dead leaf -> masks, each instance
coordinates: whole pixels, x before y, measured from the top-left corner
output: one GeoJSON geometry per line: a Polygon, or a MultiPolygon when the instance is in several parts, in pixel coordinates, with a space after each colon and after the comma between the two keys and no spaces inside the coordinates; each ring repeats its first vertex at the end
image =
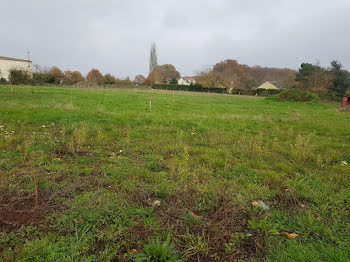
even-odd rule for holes
{"type": "Polygon", "coordinates": [[[130,252],[133,257],[137,252],[137,250],[135,249],[131,249],[130,252]]]}
{"type": "Polygon", "coordinates": [[[307,205],[301,203],[299,204],[300,206],[301,207],[305,209],[309,208],[308,207],[307,205]]]}
{"type": "Polygon", "coordinates": [[[288,234],[290,233],[287,232],[281,232],[280,235],[283,236],[284,236],[289,239],[294,239],[298,237],[299,237],[299,235],[295,233],[288,234]]]}
{"type": "Polygon", "coordinates": [[[78,217],[78,223],[82,223],[83,221],[82,216],[80,214],[78,217]]]}
{"type": "Polygon", "coordinates": [[[264,247],[259,243],[257,242],[256,244],[259,249],[263,251],[264,251],[264,247]]]}
{"type": "Polygon", "coordinates": [[[193,212],[191,210],[189,213],[192,217],[193,218],[198,218],[200,217],[193,212]]]}

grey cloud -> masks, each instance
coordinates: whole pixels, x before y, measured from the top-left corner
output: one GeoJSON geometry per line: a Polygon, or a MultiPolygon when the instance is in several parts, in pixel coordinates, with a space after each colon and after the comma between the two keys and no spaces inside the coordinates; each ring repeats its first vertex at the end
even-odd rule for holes
{"type": "Polygon", "coordinates": [[[307,1],[297,0],[293,1],[257,0],[244,1],[234,0],[153,0],[143,1],[139,0],[119,1],[106,0],[94,1],[89,0],[63,1],[34,0],[30,1],[10,0],[0,0],[1,11],[0,22],[1,39],[0,44],[0,56],[25,57],[25,49],[31,49],[33,63],[48,66],[56,65],[64,69],[76,69],[86,73],[92,68],[98,68],[104,73],[111,73],[121,77],[134,76],[139,73],[147,75],[150,44],[155,41],[158,48],[158,59],[160,63],[173,63],[182,75],[190,75],[204,65],[210,65],[228,58],[236,59],[240,62],[251,65],[298,68],[301,62],[313,62],[317,59],[326,67],[332,59],[339,59],[346,68],[350,70],[350,36],[348,32],[350,28],[350,2],[346,0],[311,0],[307,1]]]}

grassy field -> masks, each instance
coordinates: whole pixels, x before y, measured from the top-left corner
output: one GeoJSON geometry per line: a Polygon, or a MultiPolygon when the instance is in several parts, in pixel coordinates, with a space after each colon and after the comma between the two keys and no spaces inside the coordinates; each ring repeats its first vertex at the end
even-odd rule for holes
{"type": "Polygon", "coordinates": [[[152,110],[148,104],[148,92],[144,90],[96,90],[48,87],[14,87],[13,93],[7,86],[0,86],[0,261],[138,261],[158,252],[191,261],[350,261],[350,114],[339,112],[338,105],[315,103],[275,102],[259,97],[167,92],[155,91],[152,95],[152,110]],[[35,209],[34,178],[37,182],[38,205],[35,209]],[[295,238],[287,238],[287,233],[300,235],[295,238]]]}

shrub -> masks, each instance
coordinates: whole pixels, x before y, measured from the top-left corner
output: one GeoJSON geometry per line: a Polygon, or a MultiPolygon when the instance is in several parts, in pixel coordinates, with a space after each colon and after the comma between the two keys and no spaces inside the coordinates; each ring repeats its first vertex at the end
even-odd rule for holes
{"type": "Polygon", "coordinates": [[[115,77],[110,74],[105,74],[103,80],[103,84],[106,85],[111,85],[116,83],[116,81],[115,77]]]}
{"type": "Polygon", "coordinates": [[[56,77],[50,73],[46,73],[36,72],[32,74],[34,75],[33,76],[31,82],[32,85],[43,85],[47,84],[52,85],[56,83],[56,77]]]}
{"type": "Polygon", "coordinates": [[[32,76],[25,70],[17,69],[12,69],[10,70],[9,79],[11,80],[12,84],[18,85],[23,84],[23,85],[30,84],[32,76]]]}
{"type": "Polygon", "coordinates": [[[263,96],[277,95],[283,92],[283,90],[279,89],[265,89],[259,88],[261,89],[256,89],[255,92],[257,94],[263,96]]]}
{"type": "Polygon", "coordinates": [[[248,89],[238,88],[235,88],[231,89],[231,94],[246,95],[253,95],[255,94],[255,90],[253,89],[248,89]]]}
{"type": "Polygon", "coordinates": [[[128,78],[124,79],[117,79],[115,80],[115,84],[111,87],[116,87],[118,88],[130,86],[132,86],[135,84],[128,78]]]}
{"type": "Polygon", "coordinates": [[[319,99],[319,97],[317,95],[307,91],[305,91],[298,89],[290,89],[284,91],[278,95],[272,97],[272,99],[279,101],[290,101],[303,102],[318,101],[319,99]]]}
{"type": "Polygon", "coordinates": [[[172,77],[171,82],[170,80],[170,84],[178,84],[176,77],[172,77]]]}
{"type": "Polygon", "coordinates": [[[3,84],[7,84],[7,82],[5,78],[0,78],[0,84],[5,85],[3,84]]]}

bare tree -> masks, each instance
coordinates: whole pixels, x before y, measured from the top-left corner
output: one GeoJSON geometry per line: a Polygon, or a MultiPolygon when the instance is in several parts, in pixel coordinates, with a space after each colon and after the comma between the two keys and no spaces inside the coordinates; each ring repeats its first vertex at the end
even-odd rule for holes
{"type": "Polygon", "coordinates": [[[153,42],[151,46],[150,53],[149,71],[149,73],[152,73],[153,69],[158,65],[157,59],[156,44],[153,42]]]}

